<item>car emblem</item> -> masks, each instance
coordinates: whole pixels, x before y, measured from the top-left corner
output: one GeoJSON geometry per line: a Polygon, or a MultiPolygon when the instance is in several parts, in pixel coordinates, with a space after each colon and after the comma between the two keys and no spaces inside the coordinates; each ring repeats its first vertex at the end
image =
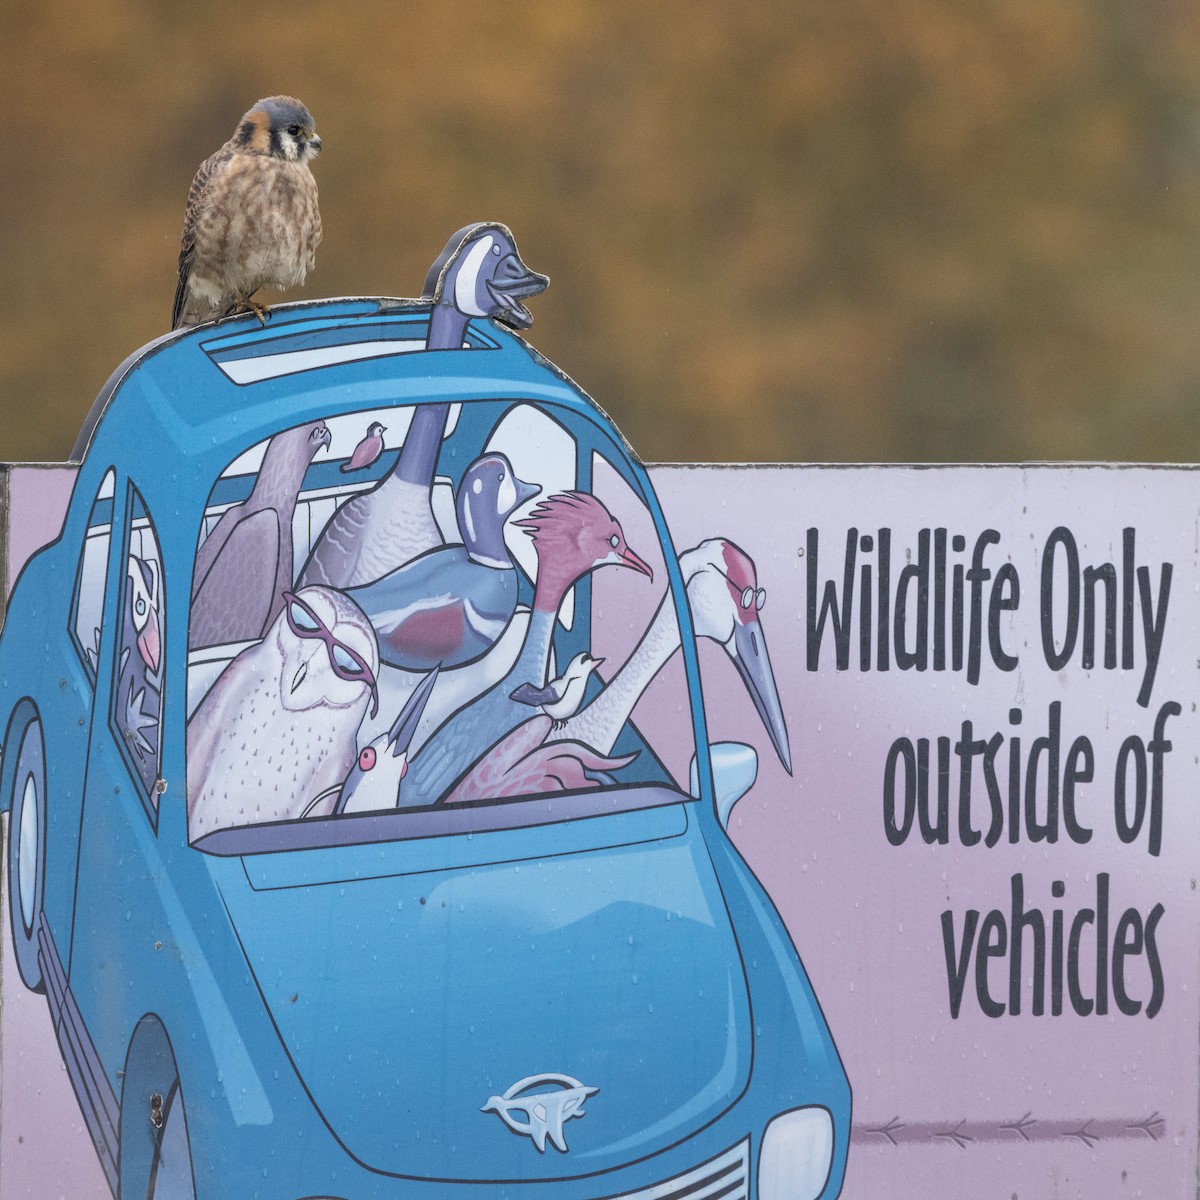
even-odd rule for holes
{"type": "Polygon", "coordinates": [[[544,1152],[547,1137],[560,1152],[568,1152],[562,1127],[568,1119],[586,1116],[582,1106],[588,1097],[597,1093],[599,1088],[584,1085],[578,1080],[566,1075],[547,1073],[524,1078],[511,1086],[501,1095],[492,1095],[482,1108],[481,1112],[495,1112],[510,1130],[531,1137],[539,1152],[544,1152]]]}

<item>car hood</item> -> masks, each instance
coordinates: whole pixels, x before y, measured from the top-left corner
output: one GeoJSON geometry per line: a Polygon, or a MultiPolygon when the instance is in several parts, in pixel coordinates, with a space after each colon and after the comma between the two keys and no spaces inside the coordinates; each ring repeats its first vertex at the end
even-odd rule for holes
{"type": "Polygon", "coordinates": [[[538,829],[248,857],[238,885],[221,888],[239,940],[294,1068],[327,1125],[353,1158],[375,1171],[424,1179],[469,1180],[561,1179],[611,1169],[672,1144],[726,1111],[746,1087],[752,1050],[747,982],[703,836],[682,805],[538,829]]]}

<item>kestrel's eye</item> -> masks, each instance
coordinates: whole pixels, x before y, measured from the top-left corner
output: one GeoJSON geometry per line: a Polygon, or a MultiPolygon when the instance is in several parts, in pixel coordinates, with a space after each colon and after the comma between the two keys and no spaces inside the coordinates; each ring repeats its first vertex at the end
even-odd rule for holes
{"type": "Polygon", "coordinates": [[[364,673],[363,668],[348,652],[345,648],[339,645],[334,645],[332,653],[333,661],[346,675],[360,676],[364,673]]]}
{"type": "Polygon", "coordinates": [[[289,606],[289,613],[292,621],[297,628],[309,632],[315,632],[321,629],[319,625],[308,611],[298,603],[294,602],[289,606]]]}
{"type": "Polygon", "coordinates": [[[295,123],[287,127],[287,132],[293,137],[298,137],[301,132],[301,127],[295,123]]]}
{"type": "Polygon", "coordinates": [[[619,546],[619,542],[620,540],[617,534],[613,534],[609,540],[611,546],[615,549],[619,546]]]}
{"type": "Polygon", "coordinates": [[[358,759],[358,766],[363,772],[370,771],[376,765],[376,750],[371,746],[365,746],[361,752],[358,759]]]}

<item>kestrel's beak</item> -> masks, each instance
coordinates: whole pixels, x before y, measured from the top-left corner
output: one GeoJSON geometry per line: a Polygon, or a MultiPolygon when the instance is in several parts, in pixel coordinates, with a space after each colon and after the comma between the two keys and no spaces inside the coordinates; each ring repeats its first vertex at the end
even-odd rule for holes
{"type": "Polygon", "coordinates": [[[308,144],[314,156],[320,153],[323,144],[321,137],[313,132],[308,140],[308,144]]]}

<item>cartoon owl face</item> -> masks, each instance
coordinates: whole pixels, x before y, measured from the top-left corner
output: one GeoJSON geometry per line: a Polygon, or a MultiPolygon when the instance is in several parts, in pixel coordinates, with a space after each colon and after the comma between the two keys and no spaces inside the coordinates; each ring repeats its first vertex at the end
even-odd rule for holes
{"type": "Polygon", "coordinates": [[[372,716],[378,704],[377,677],[379,662],[375,633],[363,611],[344,594],[317,585],[284,594],[284,607],[271,633],[280,654],[280,698],[283,709],[294,712],[323,707],[341,709],[360,705],[368,695],[372,701],[372,716]]]}

